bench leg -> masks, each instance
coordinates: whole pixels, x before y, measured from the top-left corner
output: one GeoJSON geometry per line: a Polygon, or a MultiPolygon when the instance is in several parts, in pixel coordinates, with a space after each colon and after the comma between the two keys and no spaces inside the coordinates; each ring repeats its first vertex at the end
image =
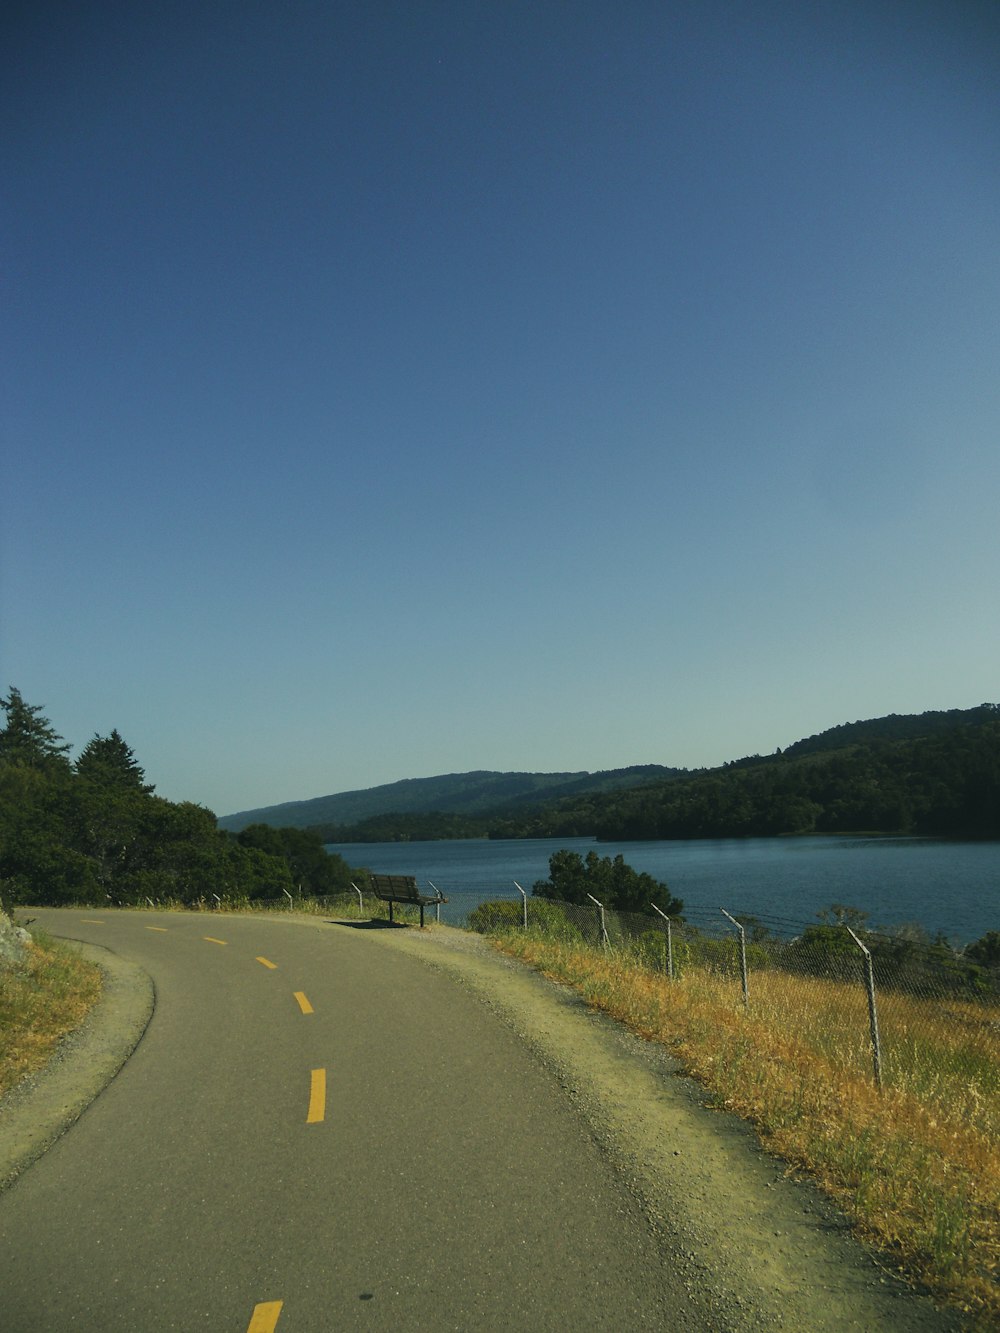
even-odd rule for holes
{"type": "Polygon", "coordinates": [[[422,902],[420,905],[420,928],[423,929],[424,927],[424,906],[422,902]]]}
{"type": "Polygon", "coordinates": [[[389,902],[389,918],[391,924],[394,921],[393,910],[393,902],[391,899],[389,902]]]}

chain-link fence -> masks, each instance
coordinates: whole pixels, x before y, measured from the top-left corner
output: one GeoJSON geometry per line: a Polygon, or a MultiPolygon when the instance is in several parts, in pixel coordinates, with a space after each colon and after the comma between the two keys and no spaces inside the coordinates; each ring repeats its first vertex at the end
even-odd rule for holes
{"type": "Polygon", "coordinates": [[[865,929],[859,920],[839,919],[808,923],[739,914],[735,908],[686,910],[682,918],[608,910],[596,902],[580,905],[529,897],[484,901],[467,915],[467,927],[486,934],[526,930],[552,942],[592,951],[647,980],[651,973],[686,989],[706,989],[766,1021],[773,1030],[822,1053],[835,1067],[871,1074],[877,1081],[925,1095],[958,1077],[971,1092],[970,1105],[992,1102],[989,1118],[994,1121],[1000,1088],[1000,970],[979,966],[947,944],[914,937],[916,932],[882,933],[865,929]]]}

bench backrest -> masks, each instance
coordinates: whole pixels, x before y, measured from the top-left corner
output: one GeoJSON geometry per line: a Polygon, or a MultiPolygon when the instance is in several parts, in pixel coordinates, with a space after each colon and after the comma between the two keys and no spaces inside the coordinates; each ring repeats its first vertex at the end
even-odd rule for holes
{"type": "Polygon", "coordinates": [[[421,896],[418,891],[416,878],[412,876],[388,875],[380,875],[372,874],[371,879],[372,890],[378,898],[384,900],[409,900],[417,902],[421,896]]]}

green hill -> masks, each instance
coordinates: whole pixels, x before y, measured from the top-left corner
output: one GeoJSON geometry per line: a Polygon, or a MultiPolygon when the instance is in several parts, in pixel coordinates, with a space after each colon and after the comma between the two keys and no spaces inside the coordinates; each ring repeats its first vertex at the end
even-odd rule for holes
{"type": "Polygon", "coordinates": [[[503,773],[480,771],[419,779],[227,815],[218,823],[235,832],[253,823],[314,829],[329,843],[482,836],[501,838],[594,836],[613,840],[756,836],[810,832],[880,832],[1000,837],[1000,706],[986,703],[976,708],[896,715],[841,724],[770,754],[746,756],[716,768],[691,771],[648,765],[594,773],[503,773]]]}
{"type": "Polygon", "coordinates": [[[881,741],[911,740],[951,731],[957,727],[996,721],[1000,718],[1000,710],[997,705],[985,703],[977,707],[961,710],[928,711],[915,715],[892,714],[879,718],[842,724],[788,746],[783,752],[786,758],[840,749],[851,745],[881,741]]]}
{"type": "Polygon", "coordinates": [[[587,792],[604,792],[678,775],[684,771],[657,765],[638,765],[627,768],[590,773],[586,772],[541,773],[480,771],[404,780],[368,789],[347,792],[239,812],[218,818],[219,827],[235,832],[253,823],[295,828],[351,827],[384,814],[412,815],[442,813],[475,817],[542,804],[587,792]]]}
{"type": "Polygon", "coordinates": [[[529,818],[508,817],[491,825],[491,837],[595,836],[606,840],[723,838],[808,833],[869,832],[1000,838],[1000,707],[987,703],[978,708],[882,718],[840,726],[765,757],[750,756],[716,768],[611,793],[558,802],[532,812],[529,818]]]}

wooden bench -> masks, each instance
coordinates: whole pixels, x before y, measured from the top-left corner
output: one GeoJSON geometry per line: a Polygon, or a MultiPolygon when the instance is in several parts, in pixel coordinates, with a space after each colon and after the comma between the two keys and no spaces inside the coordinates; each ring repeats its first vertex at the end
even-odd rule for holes
{"type": "Polygon", "coordinates": [[[433,896],[421,894],[418,888],[416,878],[411,876],[371,874],[370,878],[372,890],[377,898],[389,904],[389,921],[393,921],[393,903],[418,905],[420,909],[420,927],[424,927],[424,906],[449,902],[436,888],[433,896]]]}

